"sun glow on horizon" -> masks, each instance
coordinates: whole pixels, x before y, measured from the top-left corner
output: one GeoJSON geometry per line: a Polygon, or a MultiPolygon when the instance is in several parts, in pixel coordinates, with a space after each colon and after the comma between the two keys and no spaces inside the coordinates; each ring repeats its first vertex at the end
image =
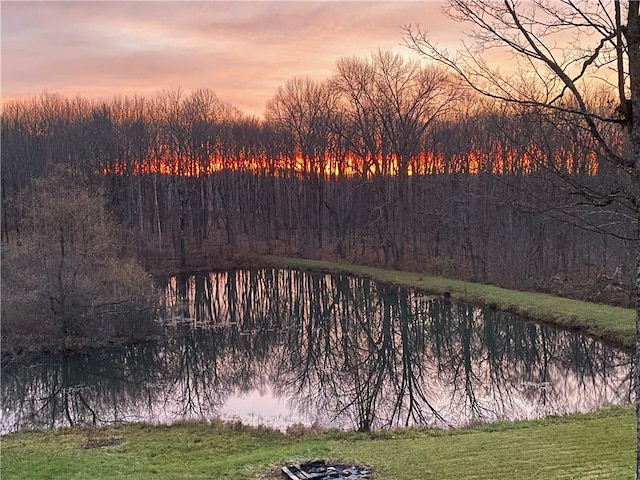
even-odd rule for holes
{"type": "Polygon", "coordinates": [[[422,176],[452,174],[463,174],[530,175],[546,166],[564,173],[596,175],[598,168],[597,157],[594,151],[578,156],[572,151],[560,146],[549,156],[533,143],[522,151],[495,143],[490,150],[472,149],[467,152],[453,154],[447,158],[440,152],[426,151],[412,157],[405,162],[401,162],[396,154],[359,156],[352,153],[337,155],[327,151],[323,155],[309,156],[297,151],[293,156],[279,155],[271,158],[265,154],[248,155],[244,152],[229,156],[211,155],[207,158],[183,155],[169,154],[159,157],[132,162],[122,161],[109,164],[102,169],[102,174],[131,175],[150,175],[154,174],[193,177],[207,176],[222,171],[236,171],[256,174],[287,177],[296,176],[301,178],[311,175],[325,179],[362,177],[369,178],[380,176],[422,176]],[[581,162],[575,159],[582,157],[581,162]]]}

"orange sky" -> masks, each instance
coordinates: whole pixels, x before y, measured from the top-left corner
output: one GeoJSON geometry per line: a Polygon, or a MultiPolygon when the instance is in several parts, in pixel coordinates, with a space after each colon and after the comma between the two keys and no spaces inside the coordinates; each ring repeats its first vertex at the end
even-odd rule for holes
{"type": "Polygon", "coordinates": [[[445,18],[440,12],[441,2],[427,1],[360,1],[354,2],[332,1],[257,1],[208,1],[200,2],[178,1],[165,2],[142,1],[124,2],[74,1],[46,2],[1,0],[2,99],[36,95],[46,90],[70,96],[80,95],[91,98],[110,98],[118,94],[152,96],[162,89],[180,87],[187,92],[199,88],[211,88],[221,98],[249,114],[262,115],[265,104],[279,86],[294,76],[307,76],[320,80],[330,76],[337,60],[344,56],[365,56],[379,48],[393,49],[410,56],[409,50],[402,45],[401,26],[418,23],[444,46],[457,47],[462,36],[459,25],[445,18]]]}

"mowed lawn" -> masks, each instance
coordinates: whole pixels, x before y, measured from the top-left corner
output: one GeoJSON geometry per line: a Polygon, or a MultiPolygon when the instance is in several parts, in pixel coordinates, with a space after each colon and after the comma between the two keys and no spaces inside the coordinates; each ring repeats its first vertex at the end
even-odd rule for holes
{"type": "Polygon", "coordinates": [[[388,431],[371,434],[334,432],[285,434],[267,429],[225,424],[186,423],[169,426],[132,425],[94,430],[66,429],[55,432],[23,432],[2,437],[1,479],[263,479],[280,478],[279,467],[286,463],[317,459],[338,460],[362,463],[372,466],[377,480],[455,479],[633,479],[635,463],[635,416],[630,406],[584,415],[481,426],[447,432],[411,430],[388,431]]]}
{"type": "MultiPolygon", "coordinates": [[[[467,479],[633,479],[635,470],[635,415],[632,407],[619,407],[588,414],[481,426],[449,431],[411,430],[384,431],[371,434],[348,432],[312,432],[299,429],[287,434],[267,429],[220,423],[183,423],[170,426],[126,425],[114,428],[86,429],[67,429],[45,432],[23,432],[0,437],[0,479],[281,479],[280,468],[284,464],[317,459],[362,463],[373,466],[376,480],[467,479]]],[[[481,303],[559,325],[577,328],[626,347],[634,345],[634,310],[593,304],[530,292],[519,292],[439,277],[326,262],[268,257],[263,263],[288,268],[346,272],[440,294],[446,290],[456,299],[481,303]]]]}

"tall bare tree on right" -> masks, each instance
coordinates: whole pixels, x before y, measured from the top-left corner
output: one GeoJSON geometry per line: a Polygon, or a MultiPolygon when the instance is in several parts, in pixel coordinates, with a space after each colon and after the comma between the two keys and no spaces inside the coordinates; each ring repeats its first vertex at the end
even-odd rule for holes
{"type": "MultiPolygon", "coordinates": [[[[640,212],[640,22],[638,1],[582,0],[448,0],[443,10],[448,17],[472,27],[463,48],[454,52],[441,49],[421,27],[405,27],[406,45],[424,56],[448,67],[469,87],[482,95],[505,102],[514,108],[514,114],[527,115],[552,123],[559,131],[570,132],[574,141],[581,142],[589,153],[598,159],[599,168],[607,171],[606,175],[598,174],[592,182],[580,181],[545,158],[543,168],[554,170],[577,200],[575,204],[556,207],[569,209],[578,204],[615,207],[620,215],[615,223],[626,222],[627,238],[635,249],[636,340],[635,372],[636,415],[640,419],[640,242],[638,231],[640,212]],[[492,59],[503,58],[502,68],[492,67],[492,59]]],[[[580,218],[586,227],[621,236],[619,229],[610,229],[609,225],[589,223],[588,219],[580,218]]],[[[638,425],[636,479],[640,480],[640,421],[638,425]]]]}

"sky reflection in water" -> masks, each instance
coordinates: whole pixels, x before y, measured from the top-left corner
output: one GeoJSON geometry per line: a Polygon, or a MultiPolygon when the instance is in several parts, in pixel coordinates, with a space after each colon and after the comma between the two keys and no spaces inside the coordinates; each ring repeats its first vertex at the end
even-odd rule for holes
{"type": "Polygon", "coordinates": [[[239,420],[247,424],[262,424],[283,429],[294,423],[363,430],[410,425],[445,427],[508,419],[521,419],[591,410],[607,405],[631,402],[630,355],[583,336],[529,323],[503,312],[460,304],[361,278],[283,270],[254,270],[195,274],[167,279],[163,307],[167,336],[162,342],[84,355],[47,356],[27,364],[5,363],[2,368],[2,433],[23,428],[49,428],[71,424],[98,425],[130,421],[170,423],[181,419],[210,419],[239,420]]]}

